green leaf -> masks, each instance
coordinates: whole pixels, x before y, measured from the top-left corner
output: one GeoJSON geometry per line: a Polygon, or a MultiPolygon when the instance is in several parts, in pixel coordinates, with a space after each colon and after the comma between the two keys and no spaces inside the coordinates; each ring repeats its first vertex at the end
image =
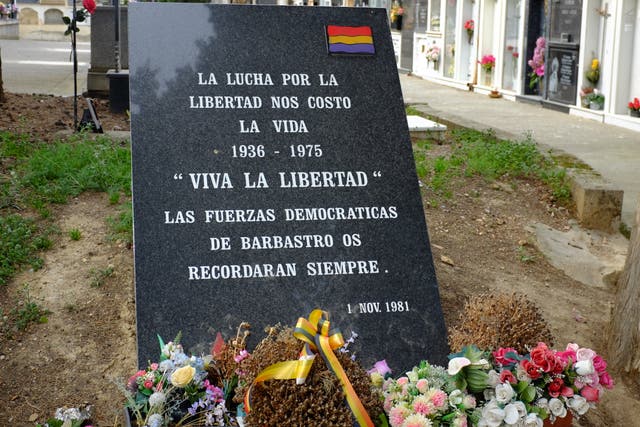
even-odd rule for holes
{"type": "Polygon", "coordinates": [[[534,400],[536,396],[536,392],[534,387],[532,386],[528,386],[521,395],[522,400],[526,403],[530,403],[534,400]]]}
{"type": "Polygon", "coordinates": [[[65,31],[64,35],[67,36],[71,34],[71,29],[70,27],[65,31]]]}
{"type": "Polygon", "coordinates": [[[69,25],[71,23],[71,19],[69,17],[65,16],[64,15],[62,19],[64,23],[64,24],[69,25]]]}
{"type": "Polygon", "coordinates": [[[529,384],[528,382],[524,381],[519,381],[516,386],[515,389],[517,393],[521,393],[526,389],[529,384]]]}

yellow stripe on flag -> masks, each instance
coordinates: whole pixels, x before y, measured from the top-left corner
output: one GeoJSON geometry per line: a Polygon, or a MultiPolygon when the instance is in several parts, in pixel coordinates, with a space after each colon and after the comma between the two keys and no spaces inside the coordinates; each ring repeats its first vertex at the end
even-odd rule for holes
{"type": "Polygon", "coordinates": [[[373,40],[371,36],[329,36],[329,44],[337,43],[352,44],[372,44],[373,40]]]}

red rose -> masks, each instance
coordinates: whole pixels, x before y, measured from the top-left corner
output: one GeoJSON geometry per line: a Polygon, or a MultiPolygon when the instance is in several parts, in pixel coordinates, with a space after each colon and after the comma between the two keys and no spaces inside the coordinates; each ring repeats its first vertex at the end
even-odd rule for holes
{"type": "Polygon", "coordinates": [[[533,363],[547,373],[551,372],[555,370],[557,365],[555,355],[544,343],[540,343],[530,352],[532,364],[533,363]]]}
{"type": "Polygon", "coordinates": [[[572,388],[565,386],[564,386],[561,391],[560,394],[565,397],[570,397],[574,396],[574,392],[572,388]]]}
{"type": "Polygon", "coordinates": [[[634,98],[633,104],[635,109],[640,109],[640,99],[636,98],[634,98]]]}
{"type": "Polygon", "coordinates": [[[503,383],[509,382],[511,384],[515,384],[518,382],[517,380],[511,371],[508,370],[504,370],[500,372],[500,382],[503,383]]]}
{"type": "Polygon", "coordinates": [[[541,374],[539,368],[528,360],[523,360],[521,363],[522,368],[524,369],[529,377],[534,380],[540,378],[541,374]]]}
{"type": "Polygon", "coordinates": [[[634,108],[634,104],[633,102],[629,102],[628,104],[628,108],[630,109],[634,109],[635,107],[634,108]]]}
{"type": "Polygon", "coordinates": [[[91,14],[93,14],[95,12],[96,8],[96,4],[95,0],[83,0],[83,7],[91,14]]]}
{"type": "Polygon", "coordinates": [[[607,363],[606,362],[601,356],[598,355],[593,358],[593,365],[595,369],[598,374],[602,374],[606,372],[607,367],[607,363]]]}
{"type": "Polygon", "coordinates": [[[551,397],[557,398],[560,394],[564,386],[564,381],[559,377],[555,377],[552,382],[548,385],[547,389],[551,397]]]}

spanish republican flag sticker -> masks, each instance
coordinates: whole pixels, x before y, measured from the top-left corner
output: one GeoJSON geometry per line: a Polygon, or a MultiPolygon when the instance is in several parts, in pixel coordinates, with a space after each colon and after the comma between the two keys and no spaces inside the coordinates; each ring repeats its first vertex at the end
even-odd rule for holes
{"type": "Polygon", "coordinates": [[[360,26],[356,27],[350,26],[344,26],[328,25],[326,28],[328,40],[328,49],[330,54],[352,54],[371,55],[375,54],[375,50],[373,42],[371,27],[367,26],[360,26]]]}

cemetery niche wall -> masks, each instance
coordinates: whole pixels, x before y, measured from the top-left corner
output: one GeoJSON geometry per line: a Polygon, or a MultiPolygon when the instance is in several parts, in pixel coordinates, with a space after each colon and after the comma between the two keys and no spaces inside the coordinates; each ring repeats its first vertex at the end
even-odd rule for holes
{"type": "Polygon", "coordinates": [[[439,296],[386,13],[384,9],[319,8],[153,3],[132,3],[129,7],[135,266],[139,366],[158,356],[157,334],[168,340],[182,330],[184,346],[206,354],[218,330],[228,339],[243,320],[252,324],[253,345],[263,336],[262,328],[279,323],[291,325],[317,307],[329,312],[332,325],[341,329],[345,338],[359,334],[351,349],[365,366],[385,357],[393,369],[408,369],[422,359],[444,363],[448,350],[439,296]]]}

